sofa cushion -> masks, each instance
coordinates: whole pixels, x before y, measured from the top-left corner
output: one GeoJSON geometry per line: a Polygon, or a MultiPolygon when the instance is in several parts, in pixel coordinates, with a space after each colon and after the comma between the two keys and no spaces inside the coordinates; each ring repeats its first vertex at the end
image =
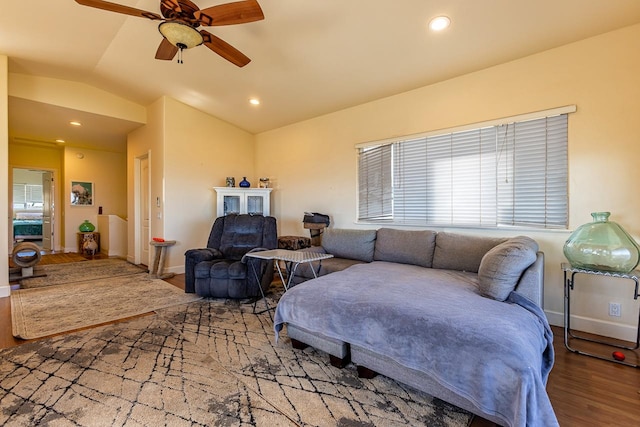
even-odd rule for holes
{"type": "Polygon", "coordinates": [[[436,243],[432,268],[473,272],[477,273],[483,257],[490,249],[503,242],[508,239],[502,238],[495,238],[465,235],[443,232],[439,232],[436,237],[436,243]]]}
{"type": "Polygon", "coordinates": [[[435,248],[436,232],[429,230],[402,230],[386,228],[381,228],[377,232],[374,255],[374,260],[416,265],[428,268],[432,266],[434,250],[435,248]]]}
{"type": "Polygon", "coordinates": [[[501,301],[504,301],[515,288],[524,271],[536,261],[538,246],[534,240],[525,236],[519,236],[510,239],[496,246],[487,252],[482,259],[478,273],[479,288],[481,295],[501,301]]]}
{"type": "Polygon", "coordinates": [[[376,230],[342,229],[327,229],[322,236],[322,245],[326,252],[331,254],[335,257],[353,259],[370,263],[373,259],[376,237],[376,230]]]}

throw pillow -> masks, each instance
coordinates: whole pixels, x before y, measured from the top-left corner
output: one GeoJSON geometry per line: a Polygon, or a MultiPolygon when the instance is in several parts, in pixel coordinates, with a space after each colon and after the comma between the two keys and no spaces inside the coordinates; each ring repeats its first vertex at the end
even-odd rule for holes
{"type": "Polygon", "coordinates": [[[537,243],[531,238],[524,236],[519,236],[510,239],[496,246],[487,252],[482,259],[478,273],[479,285],[480,292],[483,296],[492,298],[499,301],[504,301],[515,288],[524,271],[535,262],[538,249],[537,243]]]}

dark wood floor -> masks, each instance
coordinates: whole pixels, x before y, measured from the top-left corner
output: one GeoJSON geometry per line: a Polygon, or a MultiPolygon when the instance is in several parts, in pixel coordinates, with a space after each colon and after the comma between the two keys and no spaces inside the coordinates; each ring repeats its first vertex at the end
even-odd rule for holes
{"type": "MultiPolygon", "coordinates": [[[[563,329],[559,327],[553,327],[556,358],[554,367],[551,373],[547,387],[548,393],[561,426],[640,426],[640,369],[573,353],[564,348],[563,329]]],[[[27,342],[13,338],[11,328],[10,298],[0,298],[0,348],[12,347],[27,342]]],[[[583,350],[600,353],[605,357],[611,358],[612,349],[600,345],[583,342],[572,344],[583,350]]],[[[640,351],[624,351],[629,362],[640,364],[640,351]]],[[[184,274],[165,280],[184,290],[184,274]]],[[[488,421],[475,417],[471,427],[493,426],[488,421]]]]}

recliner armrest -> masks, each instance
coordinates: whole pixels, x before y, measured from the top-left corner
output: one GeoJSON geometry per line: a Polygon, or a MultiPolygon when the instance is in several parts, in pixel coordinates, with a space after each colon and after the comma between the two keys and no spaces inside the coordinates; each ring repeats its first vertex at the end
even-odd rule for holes
{"type": "Polygon", "coordinates": [[[224,256],[220,250],[213,248],[200,248],[198,249],[191,249],[186,251],[185,254],[186,257],[196,257],[200,261],[212,260],[218,258],[223,258],[224,256]]]}

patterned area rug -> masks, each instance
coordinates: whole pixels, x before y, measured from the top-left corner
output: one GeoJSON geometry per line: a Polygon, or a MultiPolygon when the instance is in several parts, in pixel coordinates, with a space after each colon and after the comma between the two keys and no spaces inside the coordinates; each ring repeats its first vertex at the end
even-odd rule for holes
{"type": "Polygon", "coordinates": [[[469,425],[472,414],[381,376],[368,380],[359,378],[353,365],[340,370],[330,365],[327,355],[311,348],[302,351],[293,349],[285,334],[276,345],[271,318],[267,313],[253,315],[251,305],[234,301],[202,300],[161,310],[154,315],[52,338],[0,351],[0,425],[15,426],[46,425],[123,426],[296,426],[431,426],[456,427],[469,425]]]}
{"type": "Polygon", "coordinates": [[[39,288],[18,290],[11,293],[12,334],[16,337],[26,339],[33,339],[104,323],[151,312],[158,309],[178,304],[183,304],[200,298],[194,294],[187,294],[182,290],[162,280],[152,278],[146,273],[134,274],[39,288]]]}
{"type": "Polygon", "coordinates": [[[31,277],[23,278],[20,282],[21,289],[27,289],[79,282],[104,278],[123,276],[134,274],[145,273],[146,268],[130,263],[122,259],[112,258],[90,261],[76,262],[70,263],[46,265],[34,269],[35,277],[31,277]]]}
{"type": "MultiPolygon", "coordinates": [[[[293,349],[289,340],[284,333],[276,345],[272,319],[266,314],[255,316],[247,309],[234,308],[232,301],[225,306],[205,300],[162,310],[158,313],[173,325],[190,341],[195,343],[212,357],[252,389],[268,397],[269,401],[299,425],[324,426],[468,426],[473,416],[461,409],[382,376],[369,380],[359,378],[355,366],[351,365],[344,369],[338,369],[329,364],[329,355],[309,347],[303,351],[293,349]]],[[[275,301],[269,301],[269,306],[275,306],[275,301]]]]}

